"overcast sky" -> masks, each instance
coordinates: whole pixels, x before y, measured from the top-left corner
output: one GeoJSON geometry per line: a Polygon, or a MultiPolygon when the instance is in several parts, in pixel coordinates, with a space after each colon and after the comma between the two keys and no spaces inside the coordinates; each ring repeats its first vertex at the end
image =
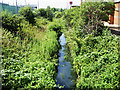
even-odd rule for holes
{"type": "MultiPolygon", "coordinates": [[[[69,7],[69,2],[72,1],[73,3],[73,5],[80,5],[80,2],[81,0],[17,0],[18,5],[32,4],[37,5],[38,5],[38,1],[39,1],[39,8],[46,8],[48,6],[58,8],[65,8],[69,7]]],[[[5,3],[12,5],[15,5],[16,4],[16,0],[0,0],[0,2],[4,1],[2,2],[5,3]]]]}

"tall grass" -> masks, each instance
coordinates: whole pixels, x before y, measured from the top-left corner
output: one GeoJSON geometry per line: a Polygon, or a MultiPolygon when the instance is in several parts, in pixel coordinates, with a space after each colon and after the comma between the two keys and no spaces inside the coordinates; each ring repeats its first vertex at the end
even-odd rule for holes
{"type": "Polygon", "coordinates": [[[108,31],[107,30],[103,32],[102,35],[94,37],[92,34],[89,35],[84,38],[79,38],[73,35],[72,32],[67,32],[65,33],[66,37],[67,44],[69,45],[72,58],[73,58],[73,67],[76,72],[77,76],[76,87],[79,88],[83,89],[94,88],[113,88],[115,89],[120,88],[120,79],[119,72],[120,74],[119,61],[119,47],[120,49],[119,42],[119,36],[113,35],[108,31]]]}
{"type": "Polygon", "coordinates": [[[42,31],[38,31],[40,30],[36,27],[29,24],[25,24],[23,23],[22,31],[18,31],[15,35],[9,31],[3,29],[2,36],[2,46],[3,50],[2,66],[3,68],[1,72],[2,74],[2,83],[3,89],[16,89],[21,88],[25,89],[30,89],[35,88],[33,89],[44,88],[51,88],[56,87],[55,80],[54,76],[55,78],[56,71],[55,66],[58,64],[55,62],[59,61],[57,59],[57,54],[59,46],[57,39],[58,37],[55,31],[46,31],[48,32],[42,31]],[[21,38],[22,36],[22,40],[21,38]]]}

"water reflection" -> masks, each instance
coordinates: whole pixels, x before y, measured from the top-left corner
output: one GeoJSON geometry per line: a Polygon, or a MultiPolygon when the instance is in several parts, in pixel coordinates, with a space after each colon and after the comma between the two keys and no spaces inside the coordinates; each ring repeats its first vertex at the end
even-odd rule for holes
{"type": "Polygon", "coordinates": [[[75,76],[71,73],[73,73],[71,63],[70,61],[64,59],[65,55],[67,52],[65,52],[65,48],[66,42],[64,34],[62,34],[59,40],[60,41],[61,49],[61,51],[60,49],[58,56],[59,54],[59,62],[58,71],[56,79],[57,80],[56,84],[59,85],[57,84],[64,86],[64,88],[68,88],[72,87],[75,81],[73,80],[75,80],[75,76]]]}

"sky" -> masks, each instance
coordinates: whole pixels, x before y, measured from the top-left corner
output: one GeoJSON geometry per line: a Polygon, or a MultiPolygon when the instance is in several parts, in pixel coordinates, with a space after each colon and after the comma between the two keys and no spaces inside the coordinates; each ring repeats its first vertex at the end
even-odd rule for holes
{"type": "MultiPolygon", "coordinates": [[[[30,4],[38,6],[38,1],[39,1],[39,8],[47,8],[45,7],[50,6],[52,9],[52,7],[59,8],[69,8],[70,6],[69,2],[71,1],[74,3],[71,5],[75,5],[79,6],[81,2],[80,1],[82,0],[21,0],[17,0],[17,4],[20,5],[27,5],[25,4],[29,5],[28,4],[32,5],[30,4]]],[[[8,4],[12,5],[16,5],[16,0],[0,0],[0,2],[4,1],[2,2],[8,4]]],[[[120,1],[120,0],[114,0],[116,1],[120,1]]],[[[84,1],[86,0],[83,0],[84,1]]]]}
{"type": "MultiPolygon", "coordinates": [[[[38,1],[39,1],[39,8],[47,8],[45,7],[50,6],[52,9],[52,7],[59,8],[69,8],[70,5],[69,4],[70,1],[74,2],[73,3],[73,5],[80,5],[80,1],[82,0],[21,0],[17,0],[17,4],[19,5],[32,4],[37,5],[38,7],[38,1]]],[[[5,3],[12,5],[16,5],[16,0],[0,0],[0,2],[4,1],[2,2],[5,3]]]]}

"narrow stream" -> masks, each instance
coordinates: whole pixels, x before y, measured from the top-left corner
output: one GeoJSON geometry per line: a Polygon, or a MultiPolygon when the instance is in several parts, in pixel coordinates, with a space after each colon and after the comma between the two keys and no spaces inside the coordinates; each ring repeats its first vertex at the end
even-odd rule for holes
{"type": "Polygon", "coordinates": [[[60,42],[61,48],[58,55],[59,55],[59,62],[58,71],[56,79],[57,80],[56,84],[62,86],[64,86],[64,88],[72,88],[75,82],[75,75],[72,69],[72,66],[70,60],[68,60],[64,59],[65,55],[67,52],[65,52],[66,48],[65,49],[66,43],[66,42],[64,34],[62,34],[59,40],[60,42]]]}

